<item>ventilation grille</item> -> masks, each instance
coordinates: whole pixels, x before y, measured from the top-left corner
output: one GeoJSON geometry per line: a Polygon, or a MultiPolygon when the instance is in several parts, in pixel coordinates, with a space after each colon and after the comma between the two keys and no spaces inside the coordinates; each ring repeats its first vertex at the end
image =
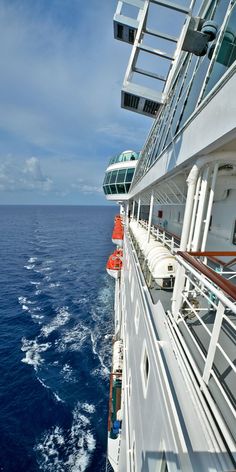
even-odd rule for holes
{"type": "Polygon", "coordinates": [[[144,112],[149,114],[154,115],[156,114],[159,108],[159,104],[153,101],[149,100],[145,100],[145,102],[143,110],[144,112]]]}
{"type": "Polygon", "coordinates": [[[135,109],[139,109],[138,108],[140,97],[127,93],[124,93],[124,106],[127,107],[135,109]]]}
{"type": "Polygon", "coordinates": [[[117,36],[119,39],[123,39],[123,25],[122,25],[118,23],[117,26],[117,36]]]}

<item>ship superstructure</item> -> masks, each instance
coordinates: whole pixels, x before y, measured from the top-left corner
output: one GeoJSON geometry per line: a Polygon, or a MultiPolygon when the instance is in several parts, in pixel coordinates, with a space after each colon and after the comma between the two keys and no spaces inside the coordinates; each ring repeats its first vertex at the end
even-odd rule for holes
{"type": "Polygon", "coordinates": [[[126,189],[123,173],[121,182],[117,181],[119,169],[108,167],[104,183],[106,197],[120,202],[123,236],[118,245],[122,260],[115,278],[115,327],[110,387],[108,438],[108,460],[114,471],[122,472],[205,471],[236,471],[236,369],[235,365],[236,317],[236,75],[236,2],[228,0],[175,1],[159,0],[119,0],[114,20],[114,36],[133,45],[121,95],[122,107],[155,118],[143,148],[135,161],[135,172],[126,189]],[[154,70],[151,62],[157,59],[154,70]],[[143,53],[149,56],[144,60],[143,53]]]}

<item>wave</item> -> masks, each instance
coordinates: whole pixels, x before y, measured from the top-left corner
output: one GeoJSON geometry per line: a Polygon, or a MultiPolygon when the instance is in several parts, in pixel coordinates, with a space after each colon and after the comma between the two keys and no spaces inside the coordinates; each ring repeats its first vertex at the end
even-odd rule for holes
{"type": "Polygon", "coordinates": [[[28,259],[28,263],[32,264],[32,263],[36,262],[37,258],[38,257],[31,257],[28,259]]]}
{"type": "Polygon", "coordinates": [[[77,324],[72,328],[68,330],[64,331],[63,335],[58,343],[58,348],[57,348],[59,352],[64,352],[68,350],[71,351],[81,351],[85,342],[89,338],[90,332],[89,328],[85,326],[80,322],[77,324]]]}
{"type": "Polygon", "coordinates": [[[37,454],[39,469],[45,472],[84,472],[88,466],[91,460],[91,456],[96,446],[96,442],[90,426],[91,416],[95,410],[93,406],[87,403],[82,404],[78,403],[75,407],[72,413],[73,417],[71,427],[68,431],[57,425],[45,432],[41,439],[35,447],[37,454]]]}
{"type": "Polygon", "coordinates": [[[51,347],[51,343],[43,343],[41,344],[36,341],[38,340],[27,340],[27,339],[23,337],[22,340],[22,344],[21,351],[26,353],[25,354],[25,358],[21,359],[22,362],[33,366],[36,372],[38,368],[44,361],[41,356],[41,353],[46,351],[51,347]]]}
{"type": "Polygon", "coordinates": [[[26,270],[30,270],[34,269],[35,265],[33,264],[27,264],[29,265],[24,265],[24,268],[28,269],[26,270]]]}
{"type": "Polygon", "coordinates": [[[68,307],[64,307],[60,308],[58,313],[54,319],[48,324],[42,327],[41,331],[41,335],[45,337],[48,337],[51,333],[67,323],[71,316],[71,315],[68,310],[68,307]]]}

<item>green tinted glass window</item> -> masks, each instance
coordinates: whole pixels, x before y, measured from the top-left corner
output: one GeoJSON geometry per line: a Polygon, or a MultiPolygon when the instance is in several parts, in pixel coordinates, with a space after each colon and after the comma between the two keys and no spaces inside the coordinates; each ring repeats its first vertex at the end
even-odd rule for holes
{"type": "Polygon", "coordinates": [[[118,171],[117,180],[115,180],[119,183],[123,183],[125,181],[126,169],[122,169],[118,171]]]}
{"type": "Polygon", "coordinates": [[[127,172],[126,178],[126,182],[131,182],[133,177],[134,172],[134,168],[130,168],[132,169],[128,169],[127,172]]]}
{"type": "Polygon", "coordinates": [[[123,184],[117,184],[117,189],[118,193],[126,193],[125,185],[123,184]]]}
{"type": "Polygon", "coordinates": [[[108,185],[106,186],[107,194],[111,194],[110,186],[108,185]]]}
{"type": "Polygon", "coordinates": [[[112,184],[114,185],[110,185],[111,194],[116,194],[117,192],[116,185],[112,184]]]}
{"type": "Polygon", "coordinates": [[[128,183],[125,185],[126,189],[126,193],[128,193],[129,189],[130,189],[131,183],[128,183]]]}
{"type": "Polygon", "coordinates": [[[111,172],[112,176],[111,174],[110,184],[114,183],[116,181],[117,171],[113,171],[111,172]]]}
{"type": "MultiPolygon", "coordinates": [[[[233,64],[236,59],[236,7],[234,7],[231,14],[223,36],[219,50],[216,56],[215,60],[204,94],[205,97],[210,91],[217,83],[230,66],[233,64]]],[[[210,57],[214,54],[214,49],[216,46],[216,42],[213,42],[210,48],[209,53],[210,57]]]]}

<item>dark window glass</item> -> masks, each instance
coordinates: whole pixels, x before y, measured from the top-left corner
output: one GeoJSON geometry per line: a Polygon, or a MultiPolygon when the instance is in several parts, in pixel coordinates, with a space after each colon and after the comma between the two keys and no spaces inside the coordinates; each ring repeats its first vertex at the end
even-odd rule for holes
{"type": "Polygon", "coordinates": [[[134,168],[130,169],[127,170],[126,178],[126,182],[131,182],[133,177],[134,172],[134,168]]]}
{"type": "Polygon", "coordinates": [[[106,185],[107,194],[110,194],[111,193],[110,186],[108,185],[106,185]]]}
{"type": "Polygon", "coordinates": [[[236,221],[235,219],[234,228],[232,242],[233,245],[236,245],[236,221]]]}
{"type": "Polygon", "coordinates": [[[109,173],[107,173],[105,174],[104,183],[102,184],[106,184],[108,181],[109,173]]]}
{"type": "Polygon", "coordinates": [[[112,171],[111,173],[110,184],[114,183],[116,181],[117,171],[112,171]]]}
{"type": "MultiPolygon", "coordinates": [[[[236,8],[235,6],[231,14],[222,39],[220,48],[216,57],[213,67],[211,71],[205,91],[203,96],[206,96],[210,91],[217,83],[223,75],[236,59],[236,8]]],[[[213,42],[209,50],[210,58],[214,52],[214,48],[217,42],[213,42]]]]}
{"type": "Polygon", "coordinates": [[[112,172],[109,172],[107,176],[107,180],[106,184],[108,184],[109,183],[111,178],[112,172]]]}
{"type": "Polygon", "coordinates": [[[131,185],[131,183],[128,183],[125,185],[126,189],[126,193],[128,193],[131,185]]]}
{"type": "Polygon", "coordinates": [[[116,185],[110,185],[111,194],[116,194],[117,192],[116,185]]]}
{"type": "Polygon", "coordinates": [[[125,186],[124,184],[117,184],[117,189],[118,193],[126,193],[125,186]]]}
{"type": "Polygon", "coordinates": [[[195,71],[193,81],[190,87],[189,93],[187,97],[184,97],[184,109],[183,109],[179,124],[177,126],[176,133],[180,127],[185,123],[190,116],[195,110],[203,83],[205,77],[209,66],[210,61],[207,55],[202,58],[200,58],[195,71]]]}
{"type": "Polygon", "coordinates": [[[103,186],[103,190],[105,194],[107,194],[107,190],[105,186],[103,186]]]}
{"type": "Polygon", "coordinates": [[[116,182],[123,183],[125,181],[126,169],[122,169],[118,171],[117,178],[116,182]]]}

